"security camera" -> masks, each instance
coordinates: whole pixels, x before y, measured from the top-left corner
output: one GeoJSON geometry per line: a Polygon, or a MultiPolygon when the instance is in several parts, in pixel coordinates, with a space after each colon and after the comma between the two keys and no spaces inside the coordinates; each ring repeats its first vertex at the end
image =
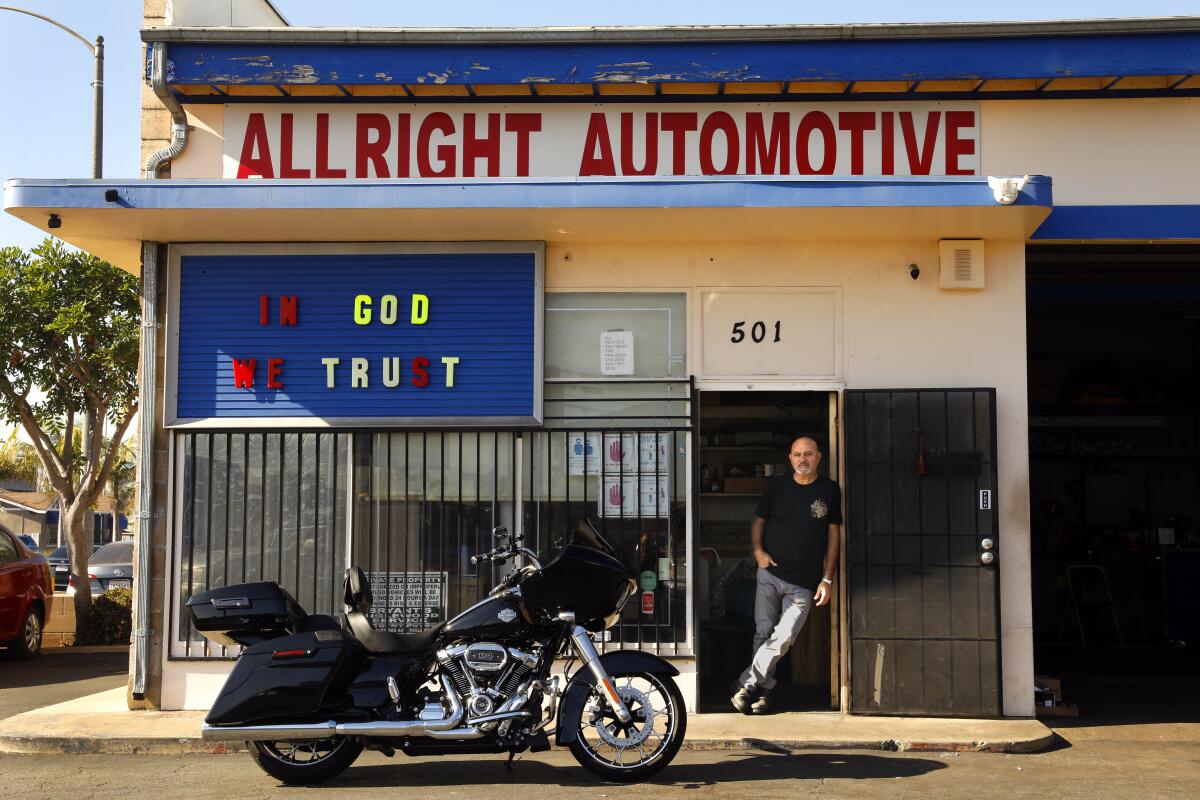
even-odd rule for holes
{"type": "Polygon", "coordinates": [[[51,229],[57,229],[61,227],[62,222],[60,217],[56,214],[49,214],[48,223],[48,227],[51,229]]]}
{"type": "Polygon", "coordinates": [[[910,262],[907,265],[910,276],[913,280],[917,280],[920,274],[920,268],[916,263],[910,262]]]}

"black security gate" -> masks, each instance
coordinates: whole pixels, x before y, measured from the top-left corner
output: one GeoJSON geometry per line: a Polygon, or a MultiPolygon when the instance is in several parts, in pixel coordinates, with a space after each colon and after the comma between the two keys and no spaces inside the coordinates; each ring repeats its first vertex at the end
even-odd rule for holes
{"type": "Polygon", "coordinates": [[[995,391],[991,389],[851,391],[846,393],[847,578],[849,587],[850,707],[851,712],[969,716],[1001,715],[996,494],[995,391]]]}
{"type": "Polygon", "coordinates": [[[639,595],[628,603],[617,625],[597,636],[602,646],[638,647],[669,656],[690,654],[687,614],[688,461],[693,427],[694,388],[690,380],[556,381],[546,383],[545,424],[537,429],[343,432],[186,432],[177,434],[177,545],[179,558],[171,658],[181,659],[229,658],[236,653],[212,645],[191,627],[184,603],[194,593],[245,581],[277,581],[311,611],[338,615],[342,609],[340,586],[348,564],[366,569],[373,588],[372,622],[378,629],[411,633],[441,622],[482,599],[501,575],[495,565],[472,565],[470,557],[493,547],[489,531],[496,525],[524,532],[527,545],[545,559],[557,553],[581,518],[587,517],[607,536],[639,579],[639,595]]]}

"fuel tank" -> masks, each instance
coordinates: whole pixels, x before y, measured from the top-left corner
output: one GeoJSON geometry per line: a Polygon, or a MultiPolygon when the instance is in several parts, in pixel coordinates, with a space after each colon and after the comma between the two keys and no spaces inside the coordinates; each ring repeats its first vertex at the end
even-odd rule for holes
{"type": "Polygon", "coordinates": [[[490,597],[465,610],[447,623],[439,634],[439,638],[452,637],[475,636],[498,639],[502,639],[520,634],[528,627],[521,606],[520,590],[514,589],[495,597],[490,597]]]}

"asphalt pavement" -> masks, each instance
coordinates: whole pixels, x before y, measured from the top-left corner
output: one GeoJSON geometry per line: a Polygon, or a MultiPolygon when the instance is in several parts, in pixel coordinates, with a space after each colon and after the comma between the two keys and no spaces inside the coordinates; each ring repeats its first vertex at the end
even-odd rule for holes
{"type": "Polygon", "coordinates": [[[46,647],[38,658],[27,661],[15,660],[0,648],[0,720],[25,712],[106,691],[126,684],[129,666],[129,647],[46,647]]]}
{"type": "Polygon", "coordinates": [[[1197,740],[1159,742],[1146,730],[1127,738],[1108,728],[1104,733],[1037,754],[884,752],[872,751],[798,751],[771,746],[734,751],[682,751],[673,763],[649,781],[629,786],[600,783],[562,750],[526,755],[506,771],[503,756],[407,757],[365,753],[339,777],[317,788],[287,787],[260,771],[247,754],[211,755],[0,755],[0,775],[6,776],[6,799],[69,797],[73,800],[160,795],[165,790],[190,800],[241,800],[245,798],[300,798],[321,797],[402,800],[493,797],[618,798],[633,800],[666,800],[673,798],[736,800],[858,798],[862,800],[976,800],[999,797],[1003,800],[1170,800],[1193,797],[1200,780],[1197,740]]]}

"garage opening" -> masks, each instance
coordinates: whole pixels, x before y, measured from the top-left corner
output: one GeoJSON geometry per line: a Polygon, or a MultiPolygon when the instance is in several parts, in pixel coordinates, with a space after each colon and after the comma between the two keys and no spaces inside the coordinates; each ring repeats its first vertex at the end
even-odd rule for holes
{"type": "Polygon", "coordinates": [[[1083,718],[1145,716],[1167,720],[1200,718],[1200,657],[1200,247],[1126,246],[1122,247],[1032,247],[1027,251],[1032,578],[1036,673],[1051,678],[1036,695],[1042,715],[1082,713],[1083,718]]]}
{"type": "MultiPolygon", "coordinates": [[[[698,510],[696,615],[699,633],[700,711],[705,712],[733,712],[729,699],[740,673],[750,664],[753,643],[756,564],[751,554],[750,530],[756,508],[767,482],[775,476],[790,474],[787,457],[789,445],[798,435],[814,436],[823,450],[820,473],[838,480],[838,456],[830,429],[830,405],[836,399],[827,392],[703,391],[699,393],[698,430],[698,510]]],[[[778,685],[773,692],[773,703],[779,711],[829,710],[838,708],[837,665],[838,597],[833,602],[811,612],[804,629],[775,672],[778,685]]]]}

